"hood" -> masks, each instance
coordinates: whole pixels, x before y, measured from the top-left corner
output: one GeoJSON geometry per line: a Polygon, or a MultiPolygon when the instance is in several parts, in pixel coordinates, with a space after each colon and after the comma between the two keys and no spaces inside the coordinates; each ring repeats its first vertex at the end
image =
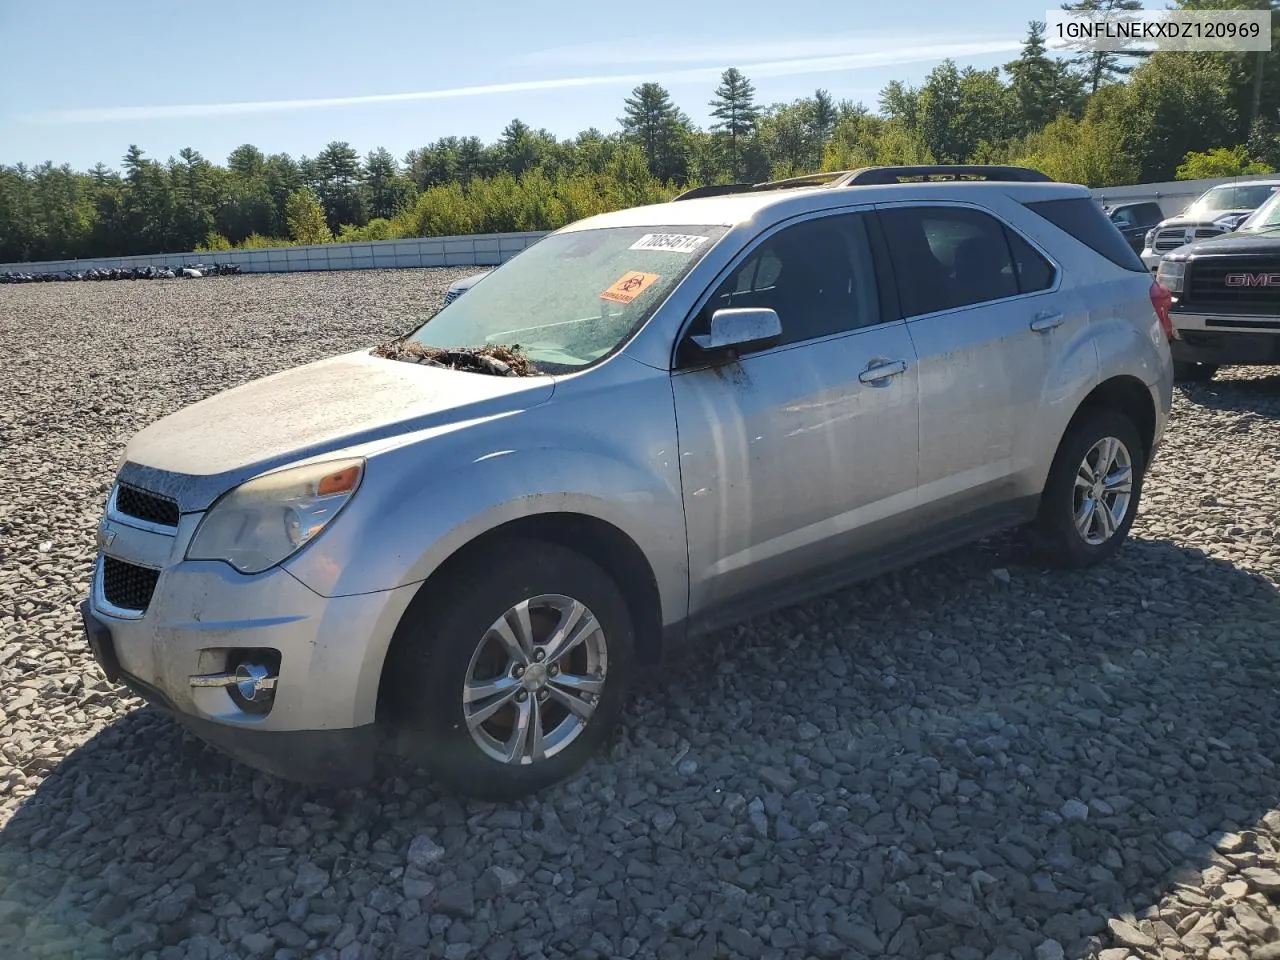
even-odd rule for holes
{"type": "Polygon", "coordinates": [[[468,290],[476,283],[488,275],[492,270],[486,270],[477,274],[466,277],[454,282],[450,288],[451,291],[460,292],[468,290]]]}
{"type": "Polygon", "coordinates": [[[1161,230],[1169,228],[1214,226],[1223,219],[1243,217],[1253,213],[1253,208],[1246,209],[1235,209],[1216,211],[1211,216],[1197,217],[1176,216],[1161,221],[1154,229],[1161,230]]]}
{"type": "Polygon", "coordinates": [[[1274,258],[1280,255],[1280,230],[1267,233],[1245,233],[1237,232],[1225,233],[1215,237],[1198,240],[1184,246],[1167,256],[1172,260],[1179,261],[1198,256],[1217,256],[1248,255],[1252,254],[1274,258]]]}
{"type": "Polygon", "coordinates": [[[182,409],[146,427],[130,440],[120,479],[176,499],[183,513],[203,509],[225,490],[262,471],[321,454],[424,429],[522,410],[550,399],[555,383],[551,377],[501,377],[443,369],[383,358],[361,351],[314,362],[238,386],[182,409]]]}

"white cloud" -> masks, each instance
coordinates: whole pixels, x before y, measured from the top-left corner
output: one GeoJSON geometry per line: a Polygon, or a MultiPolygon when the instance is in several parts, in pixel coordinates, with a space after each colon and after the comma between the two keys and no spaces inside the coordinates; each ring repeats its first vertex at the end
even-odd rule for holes
{"type": "Polygon", "coordinates": [[[788,76],[835,72],[1017,51],[1022,46],[1019,40],[991,40],[962,43],[933,43],[823,56],[803,56],[733,64],[723,61],[715,66],[642,73],[594,75],[466,86],[411,92],[340,97],[213,103],[104,107],[56,110],[21,116],[27,122],[48,124],[100,123],[145,120],[181,119],[449,99],[606,86],[630,87],[649,80],[670,85],[717,80],[724,67],[735,65],[750,77],[788,76]]]}

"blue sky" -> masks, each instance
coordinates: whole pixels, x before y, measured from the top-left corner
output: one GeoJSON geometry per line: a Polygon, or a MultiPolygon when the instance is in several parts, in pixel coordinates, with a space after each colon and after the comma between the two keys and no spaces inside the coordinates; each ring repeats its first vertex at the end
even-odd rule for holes
{"type": "Polygon", "coordinates": [[[82,2],[12,3],[0,0],[0,163],[68,162],[82,170],[99,161],[116,167],[130,142],[162,161],[188,145],[220,163],[237,144],[252,142],[267,152],[314,155],[330,140],[347,140],[362,154],[383,145],[398,157],[441,136],[475,134],[491,142],[513,116],[564,137],[591,126],[613,130],[628,91],[644,80],[660,81],[695,122],[704,126],[719,70],[736,65],[753,81],[761,103],[791,100],[820,88],[876,108],[878,91],[892,78],[917,83],[944,57],[985,69],[1014,57],[1030,20],[1045,18],[1045,0],[869,2],[856,0],[810,0],[795,9],[762,0],[621,3],[584,0],[532,3],[509,0],[451,3],[405,0],[359,3],[348,0],[219,0],[191,5],[137,0],[121,5],[82,2]]]}

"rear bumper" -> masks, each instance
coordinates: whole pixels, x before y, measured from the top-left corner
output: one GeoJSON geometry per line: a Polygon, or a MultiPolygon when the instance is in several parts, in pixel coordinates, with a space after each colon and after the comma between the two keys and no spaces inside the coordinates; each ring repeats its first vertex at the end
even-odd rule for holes
{"type": "Polygon", "coordinates": [[[315,730],[269,730],[250,724],[230,724],[202,718],[179,709],[168,695],[157,687],[130,673],[122,666],[110,624],[94,614],[91,602],[86,600],[79,604],[86,637],[94,658],[110,681],[124,684],[137,695],[178,721],[193,734],[232,758],[264,772],[292,781],[335,786],[350,786],[367,782],[375,773],[375,757],[380,745],[379,729],[372,723],[346,728],[315,730]]]}
{"type": "Polygon", "coordinates": [[[1280,365],[1280,318],[1217,316],[1174,312],[1171,319],[1180,337],[1170,343],[1173,360],[1181,362],[1196,362],[1220,366],[1231,365],[1280,365]],[[1235,326],[1219,326],[1215,324],[1232,324],[1235,326]],[[1269,328],[1259,325],[1270,324],[1269,328]]]}

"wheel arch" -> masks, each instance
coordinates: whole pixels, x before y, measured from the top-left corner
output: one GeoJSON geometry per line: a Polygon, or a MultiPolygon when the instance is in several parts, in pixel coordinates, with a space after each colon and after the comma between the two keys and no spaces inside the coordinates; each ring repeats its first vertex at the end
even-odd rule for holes
{"type": "Polygon", "coordinates": [[[1131,420],[1138,431],[1143,443],[1144,462],[1150,463],[1156,439],[1157,419],[1156,405],[1150,389],[1139,378],[1129,375],[1117,375],[1104,380],[1091,390],[1080,403],[1063,431],[1063,439],[1067,436],[1080,420],[1097,410],[1109,410],[1121,413],[1131,420]]]}
{"type": "Polygon", "coordinates": [[[396,661],[395,653],[403,644],[411,642],[411,624],[447,587],[451,579],[505,541],[538,540],[557,544],[580,553],[598,565],[614,580],[626,600],[635,630],[636,656],[640,664],[655,664],[662,655],[663,620],[661,599],[656,573],[638,544],[625,532],[610,522],[587,514],[572,512],[547,512],[512,519],[483,532],[455,549],[419,586],[396,627],[380,668],[377,702],[377,719],[386,720],[391,705],[387,697],[386,673],[396,661]]]}

